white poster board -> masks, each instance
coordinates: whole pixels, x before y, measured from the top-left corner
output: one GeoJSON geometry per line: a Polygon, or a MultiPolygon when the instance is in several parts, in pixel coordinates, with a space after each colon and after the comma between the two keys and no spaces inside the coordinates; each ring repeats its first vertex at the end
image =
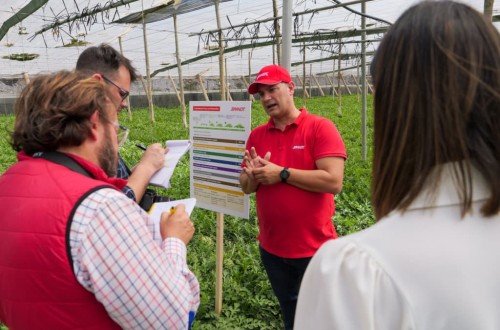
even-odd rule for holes
{"type": "Polygon", "coordinates": [[[240,187],[239,178],[246,142],[251,130],[251,101],[190,101],[190,139],[192,143],[190,154],[191,169],[190,174],[190,193],[192,197],[197,199],[197,207],[248,219],[249,215],[249,196],[243,193],[240,187]]]}

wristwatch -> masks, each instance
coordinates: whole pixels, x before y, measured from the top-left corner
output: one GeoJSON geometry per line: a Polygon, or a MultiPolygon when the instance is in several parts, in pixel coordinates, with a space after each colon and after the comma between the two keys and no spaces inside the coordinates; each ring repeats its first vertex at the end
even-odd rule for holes
{"type": "Polygon", "coordinates": [[[286,183],[288,178],[289,178],[290,174],[289,169],[285,167],[280,173],[280,176],[281,182],[286,183]]]}

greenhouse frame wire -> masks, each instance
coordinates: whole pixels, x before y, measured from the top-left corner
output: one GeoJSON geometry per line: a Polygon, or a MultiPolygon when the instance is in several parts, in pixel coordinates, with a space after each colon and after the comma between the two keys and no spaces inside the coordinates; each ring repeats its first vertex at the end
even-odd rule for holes
{"type": "MultiPolygon", "coordinates": [[[[113,22],[135,13],[172,2],[153,0],[118,0],[103,2],[96,0],[9,0],[9,5],[0,12],[0,22],[2,26],[12,17],[24,17],[19,11],[28,4],[46,2],[21,21],[11,27],[0,42],[0,77],[19,77],[26,73],[30,75],[64,69],[73,69],[77,56],[87,47],[105,42],[123,51],[142,75],[146,74],[142,24],[118,24],[113,22]],[[29,61],[15,61],[5,58],[16,54],[38,54],[36,59],[29,61]],[[36,32],[72,17],[80,18],[49,29],[37,35],[36,32]],[[108,10],[86,16],[81,15],[103,8],[108,10]],[[118,7],[116,3],[128,3],[118,7]]],[[[338,5],[339,0],[293,0],[294,25],[291,75],[302,74],[303,69],[300,64],[304,59],[304,48],[307,70],[315,74],[332,71],[339,52],[350,56],[341,57],[341,68],[358,67],[360,60],[360,25],[361,2],[343,0],[341,4],[350,4],[347,9],[342,7],[321,11],[325,7],[338,5]],[[307,14],[295,15],[302,12],[307,14]]],[[[263,66],[277,61],[275,42],[273,0],[226,0],[219,3],[224,32],[225,61],[230,75],[252,75],[263,66]]],[[[213,6],[207,6],[198,10],[188,10],[179,17],[180,54],[185,77],[193,77],[199,74],[212,76],[218,74],[217,46],[215,12],[213,6]]],[[[146,28],[152,74],[162,76],[177,76],[172,19],[168,18],[147,24],[146,28]]],[[[367,15],[381,20],[367,19],[368,29],[380,32],[370,34],[366,46],[368,54],[374,52],[388,25],[379,21],[392,22],[414,1],[386,0],[366,1],[367,15]]],[[[478,10],[482,11],[483,0],[464,0],[478,10]]],[[[215,2],[210,0],[199,1],[183,0],[187,7],[196,2],[215,2]]],[[[500,4],[494,4],[494,20],[499,19],[497,14],[500,4]]],[[[279,16],[282,9],[282,1],[276,1],[279,16]]]]}

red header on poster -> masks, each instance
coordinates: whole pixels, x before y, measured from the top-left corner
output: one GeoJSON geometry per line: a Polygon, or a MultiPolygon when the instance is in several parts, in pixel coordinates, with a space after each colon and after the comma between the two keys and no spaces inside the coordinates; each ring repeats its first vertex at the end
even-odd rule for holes
{"type": "Polygon", "coordinates": [[[205,111],[216,112],[220,112],[220,106],[193,106],[193,111],[198,111],[200,112],[205,111]]]}

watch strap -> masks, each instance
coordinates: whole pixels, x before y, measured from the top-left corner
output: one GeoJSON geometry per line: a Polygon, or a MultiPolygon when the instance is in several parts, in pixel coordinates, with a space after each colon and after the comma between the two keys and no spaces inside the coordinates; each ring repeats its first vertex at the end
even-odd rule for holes
{"type": "Polygon", "coordinates": [[[286,183],[288,178],[289,178],[290,175],[289,170],[286,166],[280,173],[280,178],[282,183],[286,183]]]}

